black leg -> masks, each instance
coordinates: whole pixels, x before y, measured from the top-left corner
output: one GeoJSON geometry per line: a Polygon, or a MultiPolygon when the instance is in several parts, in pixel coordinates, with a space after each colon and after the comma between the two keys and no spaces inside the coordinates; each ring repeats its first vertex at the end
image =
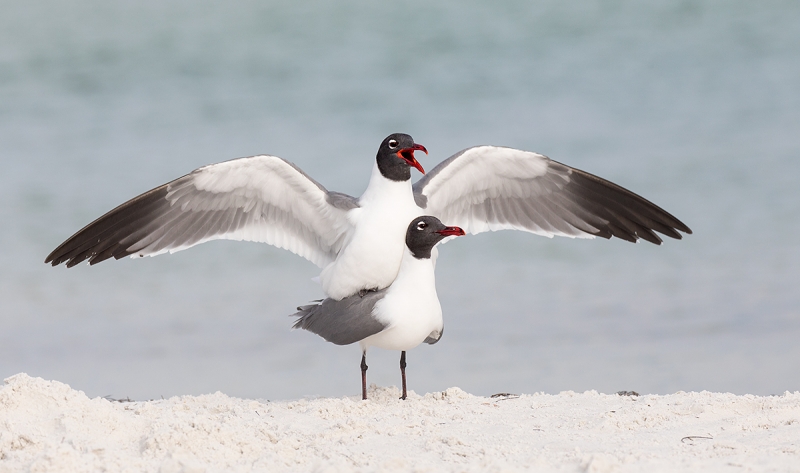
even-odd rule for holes
{"type": "Polygon", "coordinates": [[[400,399],[405,400],[407,396],[406,376],[405,372],[406,364],[406,352],[402,350],[401,354],[400,363],[402,382],[402,395],[400,399]]]}
{"type": "Polygon", "coordinates": [[[362,400],[367,400],[367,387],[366,374],[368,367],[366,363],[366,354],[365,350],[362,354],[362,358],[360,368],[361,366],[362,380],[362,400]]]}

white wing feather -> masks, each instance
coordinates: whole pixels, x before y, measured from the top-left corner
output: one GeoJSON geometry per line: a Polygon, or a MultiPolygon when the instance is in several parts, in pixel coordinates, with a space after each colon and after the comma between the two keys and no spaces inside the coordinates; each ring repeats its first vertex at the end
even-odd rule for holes
{"type": "Polygon", "coordinates": [[[334,260],[352,226],[346,216],[347,210],[357,207],[356,199],[340,194],[331,193],[292,164],[276,156],[261,155],[204,166],[191,173],[130,200],[96,220],[67,240],[47,258],[55,264],[66,261],[70,267],[86,259],[93,264],[110,257],[137,256],[150,256],[182,250],[207,241],[219,239],[242,240],[267,243],[291,251],[322,267],[334,260]]]}
{"type": "MultiPolygon", "coordinates": [[[[569,182],[570,172],[555,172],[549,168],[550,159],[540,154],[503,147],[481,146],[467,149],[443,162],[415,185],[415,191],[426,198],[426,213],[436,216],[448,225],[458,225],[471,234],[508,229],[529,231],[543,236],[552,237],[556,235],[583,238],[593,238],[594,236],[564,220],[548,214],[546,209],[537,206],[537,200],[551,193],[559,191],[569,182]]],[[[585,226],[586,230],[597,230],[590,226],[585,226]]]]}
{"type": "Polygon", "coordinates": [[[689,228],[664,210],[640,196],[609,181],[552,160],[540,154],[509,148],[489,146],[479,146],[464,150],[441,163],[414,185],[415,199],[424,212],[437,217],[447,225],[457,225],[472,234],[505,229],[522,230],[549,237],[564,236],[575,238],[616,237],[634,242],[641,238],[656,244],[662,241],[655,231],[674,238],[682,238],[677,230],[692,233],[689,228]]]}

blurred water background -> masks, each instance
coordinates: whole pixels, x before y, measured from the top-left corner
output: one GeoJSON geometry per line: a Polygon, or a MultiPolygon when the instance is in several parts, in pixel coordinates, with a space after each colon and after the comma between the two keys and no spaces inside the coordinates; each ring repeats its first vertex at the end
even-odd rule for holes
{"type": "MultiPolygon", "coordinates": [[[[360,195],[367,183],[378,144],[389,132],[409,132],[432,153],[419,159],[428,169],[460,149],[482,143],[533,150],[619,183],[657,203],[687,223],[695,235],[658,246],[603,240],[548,239],[510,231],[457,239],[441,247],[436,276],[447,328],[440,344],[413,349],[408,355],[410,388],[421,393],[458,386],[472,393],[636,390],[646,393],[704,390],[767,394],[800,389],[800,85],[800,3],[793,1],[494,1],[331,2],[257,1],[23,2],[2,0],[0,12],[0,377],[20,372],[65,382],[91,396],[148,398],[219,391],[235,396],[276,399],[359,394],[359,348],[337,347],[309,333],[289,330],[294,307],[321,296],[314,265],[294,255],[262,244],[216,241],[177,254],[67,269],[43,264],[44,256],[78,229],[123,201],[205,164],[265,152],[291,160],[330,189],[360,195]]],[[[397,352],[370,352],[370,383],[399,385],[397,352]]]]}

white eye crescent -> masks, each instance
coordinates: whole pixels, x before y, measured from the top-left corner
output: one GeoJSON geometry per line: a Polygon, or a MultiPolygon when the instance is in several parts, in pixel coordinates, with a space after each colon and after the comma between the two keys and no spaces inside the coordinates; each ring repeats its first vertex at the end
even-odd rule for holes
{"type": "Polygon", "coordinates": [[[426,222],[422,221],[420,221],[419,223],[418,221],[417,228],[419,230],[424,230],[428,226],[426,222]]]}
{"type": "Polygon", "coordinates": [[[397,140],[391,139],[393,140],[389,140],[388,145],[391,149],[397,148],[398,144],[397,140]]]}

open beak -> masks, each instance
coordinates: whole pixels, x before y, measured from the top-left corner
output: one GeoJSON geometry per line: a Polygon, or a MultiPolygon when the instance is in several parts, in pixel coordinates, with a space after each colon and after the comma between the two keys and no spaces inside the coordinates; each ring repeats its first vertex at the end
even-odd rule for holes
{"type": "Polygon", "coordinates": [[[415,159],[414,155],[414,151],[422,151],[428,154],[427,149],[423,146],[415,143],[412,147],[402,149],[397,152],[397,156],[404,160],[411,166],[417,169],[423,174],[426,174],[420,163],[415,159]]]}
{"type": "Polygon", "coordinates": [[[464,236],[465,234],[464,230],[459,227],[455,226],[447,227],[443,229],[436,232],[437,233],[444,236],[464,236]]]}

